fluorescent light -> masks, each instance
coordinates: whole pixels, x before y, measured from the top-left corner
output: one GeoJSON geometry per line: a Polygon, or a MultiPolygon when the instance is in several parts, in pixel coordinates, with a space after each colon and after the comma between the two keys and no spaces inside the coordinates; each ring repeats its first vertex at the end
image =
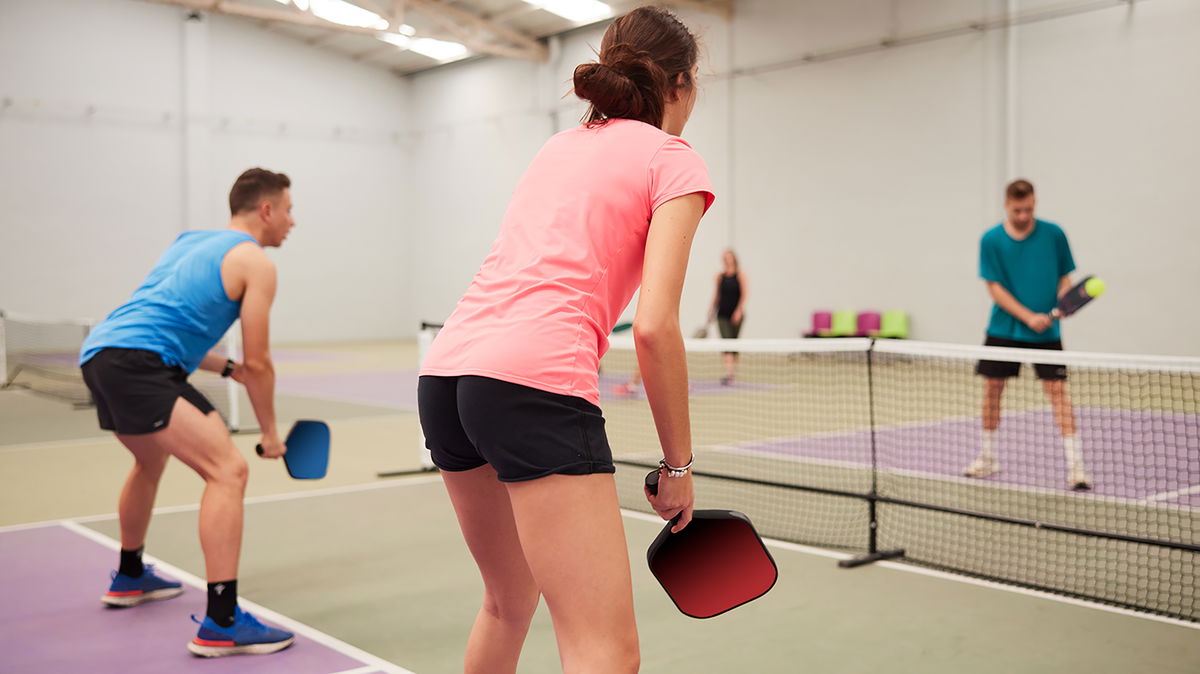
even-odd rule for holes
{"type": "Polygon", "coordinates": [[[411,41],[410,50],[421,54],[438,61],[445,62],[459,59],[468,55],[469,51],[464,45],[456,42],[439,40],[431,38],[418,38],[411,41]]]}
{"type": "Polygon", "coordinates": [[[379,33],[376,38],[403,49],[415,52],[441,62],[453,61],[467,56],[470,52],[465,46],[457,42],[447,41],[430,38],[413,38],[405,35],[394,33],[379,33]]]}
{"type": "Polygon", "coordinates": [[[302,11],[307,11],[309,6],[309,0],[275,0],[281,4],[290,5],[294,5],[302,11]]]}
{"type": "Polygon", "coordinates": [[[416,34],[416,29],[412,26],[408,24],[401,24],[396,30],[401,34],[407,36],[412,36],[416,34]]]}
{"type": "Polygon", "coordinates": [[[525,2],[567,19],[576,23],[591,23],[612,16],[613,12],[611,7],[607,4],[598,0],[525,0],[525,2]]]}
{"type": "Polygon", "coordinates": [[[342,25],[386,30],[389,26],[389,22],[379,15],[344,0],[275,0],[282,4],[293,5],[303,11],[311,10],[312,14],[324,20],[342,25]]]}
{"type": "Polygon", "coordinates": [[[402,49],[406,50],[410,48],[412,40],[408,36],[394,33],[382,33],[376,36],[380,40],[394,45],[402,49]]]}

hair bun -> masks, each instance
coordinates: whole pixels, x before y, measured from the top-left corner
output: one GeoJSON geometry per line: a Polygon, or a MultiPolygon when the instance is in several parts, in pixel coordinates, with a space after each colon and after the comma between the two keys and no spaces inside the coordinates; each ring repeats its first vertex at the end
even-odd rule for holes
{"type": "Polygon", "coordinates": [[[650,112],[654,118],[661,118],[661,110],[650,109],[661,105],[661,92],[667,88],[668,77],[663,69],[654,62],[648,52],[637,50],[626,44],[614,44],[601,53],[599,62],[582,64],[576,68],[573,79],[576,96],[588,101],[606,118],[619,118],[640,119],[650,112]]]}

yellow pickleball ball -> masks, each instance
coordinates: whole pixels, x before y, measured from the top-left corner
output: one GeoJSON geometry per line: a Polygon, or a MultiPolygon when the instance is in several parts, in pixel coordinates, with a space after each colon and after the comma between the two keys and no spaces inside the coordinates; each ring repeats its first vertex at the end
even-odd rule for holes
{"type": "Polygon", "coordinates": [[[1088,295],[1093,298],[1100,296],[1106,291],[1106,283],[1101,278],[1092,278],[1087,281],[1085,285],[1085,289],[1088,295]]]}

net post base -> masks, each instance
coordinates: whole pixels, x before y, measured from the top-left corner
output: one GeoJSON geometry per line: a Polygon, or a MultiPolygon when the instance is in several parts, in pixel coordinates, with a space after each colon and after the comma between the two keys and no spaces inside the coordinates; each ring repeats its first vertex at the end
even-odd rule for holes
{"type": "Polygon", "coordinates": [[[436,467],[422,468],[411,470],[404,470],[377,472],[377,478],[383,478],[409,476],[427,474],[437,472],[439,471],[436,467]]]}
{"type": "Polygon", "coordinates": [[[885,560],[903,557],[906,552],[902,549],[894,549],[890,550],[879,551],[856,557],[838,561],[838,566],[842,568],[852,568],[885,560]]]}

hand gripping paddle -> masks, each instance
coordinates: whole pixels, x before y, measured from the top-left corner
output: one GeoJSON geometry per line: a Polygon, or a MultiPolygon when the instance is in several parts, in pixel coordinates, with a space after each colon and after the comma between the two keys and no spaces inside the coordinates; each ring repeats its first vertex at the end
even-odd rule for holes
{"type": "MultiPolygon", "coordinates": [[[[647,554],[650,570],[682,613],[695,618],[708,618],[721,614],[764,595],[776,583],[778,572],[775,563],[749,519],[743,513],[727,510],[694,510],[692,521],[682,531],[672,534],[671,529],[677,520],[669,522],[649,547],[647,554]]],[[[657,494],[659,473],[656,469],[647,475],[645,483],[651,494],[657,494]]]]}
{"type": "Polygon", "coordinates": [[[1059,300],[1056,307],[1051,311],[1051,316],[1055,318],[1063,318],[1071,315],[1095,298],[1104,293],[1106,289],[1106,285],[1102,279],[1089,275],[1064,294],[1059,300]]]}
{"type": "MultiPolygon", "coordinates": [[[[330,446],[330,431],[326,422],[311,420],[300,420],[295,422],[285,441],[286,451],[283,458],[288,474],[295,479],[319,479],[325,477],[328,465],[330,446]]],[[[256,450],[260,456],[263,452],[262,445],[257,445],[256,450]]]]}

